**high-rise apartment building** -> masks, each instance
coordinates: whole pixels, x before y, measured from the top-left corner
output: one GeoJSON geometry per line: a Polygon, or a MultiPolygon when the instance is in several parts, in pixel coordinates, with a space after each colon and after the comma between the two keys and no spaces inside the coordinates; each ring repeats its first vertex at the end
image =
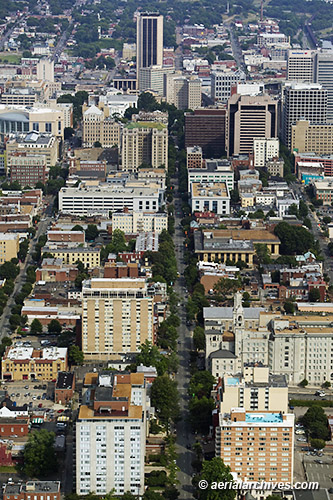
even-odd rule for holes
{"type": "Polygon", "coordinates": [[[143,163],[147,164],[153,168],[157,168],[163,165],[167,168],[168,162],[168,130],[166,125],[158,122],[131,122],[124,127],[122,137],[122,170],[135,172],[143,163]]]}
{"type": "Polygon", "coordinates": [[[291,135],[292,125],[297,123],[298,119],[307,120],[312,124],[325,124],[327,121],[327,90],[318,84],[293,83],[285,87],[284,92],[282,126],[282,136],[284,144],[290,149],[291,147],[291,135]]]}
{"type": "Polygon", "coordinates": [[[233,408],[230,413],[219,413],[219,424],[216,430],[215,450],[216,456],[221,457],[226,465],[230,467],[232,472],[236,473],[238,479],[252,481],[265,481],[292,482],[293,478],[294,418],[294,414],[285,414],[281,412],[253,411],[247,411],[242,408],[233,408]]]}
{"type": "Polygon", "coordinates": [[[211,78],[211,96],[214,101],[223,102],[227,102],[231,95],[231,87],[239,82],[245,82],[246,78],[245,74],[242,70],[238,70],[234,71],[231,70],[227,71],[213,71],[211,78]]]}
{"type": "Polygon", "coordinates": [[[313,153],[323,155],[331,154],[333,151],[333,123],[319,124],[312,124],[307,120],[301,120],[292,125],[291,142],[291,147],[292,151],[296,150],[300,153],[313,153]]]}
{"type": "Polygon", "coordinates": [[[264,167],[266,164],[266,162],[279,157],[279,140],[276,136],[276,138],[258,138],[254,139],[253,145],[254,161],[254,167],[264,167]]]}
{"type": "Polygon", "coordinates": [[[138,76],[140,68],[144,68],[152,66],[163,66],[163,16],[156,13],[140,13],[137,18],[137,42],[136,46],[137,50],[136,65],[137,63],[138,76]]]}
{"type": "Polygon", "coordinates": [[[266,95],[258,95],[254,96],[234,94],[228,101],[227,121],[226,132],[226,147],[228,156],[235,154],[250,154],[253,150],[253,141],[257,138],[273,138],[277,137],[277,102],[266,95]]]}
{"type": "Polygon", "coordinates": [[[185,113],[185,147],[201,146],[204,156],[206,157],[219,157],[225,154],[225,136],[226,114],[226,109],[222,108],[206,108],[204,109],[198,109],[191,113],[185,113]]]}
{"type": "Polygon", "coordinates": [[[148,406],[144,376],[140,373],[119,373],[108,372],[99,375],[92,373],[86,375],[84,385],[94,388],[93,399],[83,397],[84,402],[80,407],[76,427],[76,492],[80,495],[84,495],[94,490],[97,495],[104,495],[113,490],[117,495],[121,495],[128,491],[135,495],[141,496],[144,492],[144,465],[146,438],[147,414],[148,406]]]}
{"type": "Polygon", "coordinates": [[[144,278],[132,279],[127,278],[117,279],[96,279],[84,281],[82,289],[82,349],[87,359],[107,359],[114,354],[123,354],[129,352],[138,352],[141,344],[148,340],[153,341],[154,298],[148,292],[147,284],[144,278]]]}
{"type": "Polygon", "coordinates": [[[83,112],[83,144],[87,147],[93,147],[96,142],[100,143],[102,147],[109,148],[120,145],[120,141],[122,125],[109,115],[109,111],[107,106],[101,109],[94,105],[92,105],[83,112]]]}
{"type": "Polygon", "coordinates": [[[158,95],[163,96],[164,94],[164,76],[167,70],[160,66],[151,66],[149,67],[144,67],[139,69],[138,74],[139,86],[139,90],[144,91],[150,90],[157,93],[158,95]]]}
{"type": "Polygon", "coordinates": [[[287,80],[291,81],[304,82],[314,82],[314,58],[315,52],[310,50],[296,50],[292,49],[288,51],[287,62],[287,80]]]}
{"type": "Polygon", "coordinates": [[[333,50],[321,50],[317,52],[315,59],[315,82],[321,84],[323,88],[327,90],[327,120],[329,123],[333,123],[333,50]]]}

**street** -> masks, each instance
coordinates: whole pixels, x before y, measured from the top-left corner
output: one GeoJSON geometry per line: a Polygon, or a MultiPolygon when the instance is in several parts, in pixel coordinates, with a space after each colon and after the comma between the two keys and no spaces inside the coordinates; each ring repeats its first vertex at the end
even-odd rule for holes
{"type": "Polygon", "coordinates": [[[27,268],[32,265],[35,265],[31,255],[35,252],[36,243],[38,242],[38,238],[43,234],[46,234],[48,228],[50,224],[52,219],[51,214],[52,208],[51,203],[47,210],[48,214],[46,218],[39,223],[37,231],[34,239],[30,241],[29,249],[24,265],[21,265],[20,272],[16,279],[13,292],[9,298],[5,307],[2,315],[0,319],[0,341],[4,336],[8,336],[10,333],[9,319],[11,315],[11,309],[15,304],[15,296],[21,289],[21,288],[25,282],[27,268]]]}
{"type": "MultiPolygon", "coordinates": [[[[193,474],[191,463],[194,458],[193,452],[186,447],[193,444],[193,440],[191,434],[187,418],[188,395],[188,389],[190,377],[189,368],[190,362],[191,340],[191,332],[186,323],[186,319],[185,302],[181,308],[179,316],[181,323],[179,329],[179,348],[178,352],[179,358],[179,368],[177,376],[178,388],[180,399],[181,419],[178,423],[176,428],[177,436],[177,451],[178,455],[177,464],[180,470],[178,475],[180,494],[179,500],[193,498],[191,479],[193,474]]],[[[182,303],[186,293],[186,286],[183,274],[185,266],[183,257],[184,255],[184,237],[183,230],[179,226],[181,220],[181,216],[177,215],[178,210],[177,205],[181,203],[181,199],[178,191],[178,179],[174,178],[171,183],[175,186],[175,197],[174,201],[175,209],[175,230],[174,241],[178,270],[180,274],[180,278],[176,281],[174,288],[182,303]]]]}

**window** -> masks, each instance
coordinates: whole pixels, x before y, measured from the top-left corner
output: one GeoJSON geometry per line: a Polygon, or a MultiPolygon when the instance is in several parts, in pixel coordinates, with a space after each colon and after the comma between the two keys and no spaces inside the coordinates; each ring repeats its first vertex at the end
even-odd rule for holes
{"type": "Polygon", "coordinates": [[[45,132],[52,132],[52,124],[48,122],[46,122],[45,125],[45,132]]]}

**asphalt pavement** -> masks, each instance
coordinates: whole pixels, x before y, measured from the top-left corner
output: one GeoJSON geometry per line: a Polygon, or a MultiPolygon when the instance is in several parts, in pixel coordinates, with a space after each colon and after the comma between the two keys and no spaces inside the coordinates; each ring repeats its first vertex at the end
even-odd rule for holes
{"type": "Polygon", "coordinates": [[[5,336],[7,336],[11,334],[9,319],[11,315],[11,309],[15,304],[15,295],[20,292],[22,287],[25,282],[27,268],[32,265],[34,265],[34,262],[32,258],[32,255],[35,251],[36,246],[38,239],[42,234],[46,234],[48,228],[52,220],[51,213],[52,208],[51,205],[47,208],[48,216],[39,223],[35,238],[32,241],[31,239],[28,253],[24,264],[20,268],[20,272],[16,279],[13,292],[9,298],[5,307],[2,315],[0,319],[0,340],[5,336]]]}
{"type": "Polygon", "coordinates": [[[192,444],[193,440],[191,434],[188,421],[188,389],[190,377],[189,367],[190,365],[190,355],[192,340],[191,335],[191,331],[186,324],[186,313],[185,306],[186,286],[183,274],[185,266],[184,263],[184,236],[183,231],[179,226],[181,220],[181,216],[176,214],[181,212],[180,208],[176,208],[177,204],[181,205],[181,200],[178,191],[178,179],[172,179],[172,182],[175,187],[175,230],[174,241],[178,270],[180,277],[175,284],[174,288],[180,299],[181,304],[180,308],[179,317],[181,323],[179,329],[179,347],[178,351],[179,361],[179,369],[177,375],[178,388],[180,399],[181,419],[176,426],[177,442],[176,441],[178,455],[177,464],[180,469],[178,475],[180,495],[179,500],[189,499],[193,497],[192,477],[193,475],[191,463],[194,458],[193,452],[189,448],[192,444]]]}

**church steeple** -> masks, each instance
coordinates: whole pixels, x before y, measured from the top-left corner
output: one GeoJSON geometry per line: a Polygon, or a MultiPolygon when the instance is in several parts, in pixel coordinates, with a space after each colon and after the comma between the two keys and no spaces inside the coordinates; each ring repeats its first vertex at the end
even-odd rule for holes
{"type": "Polygon", "coordinates": [[[233,328],[234,332],[236,328],[244,328],[245,324],[244,323],[244,311],[242,303],[242,293],[238,291],[237,291],[235,295],[234,296],[233,319],[233,328]]]}

